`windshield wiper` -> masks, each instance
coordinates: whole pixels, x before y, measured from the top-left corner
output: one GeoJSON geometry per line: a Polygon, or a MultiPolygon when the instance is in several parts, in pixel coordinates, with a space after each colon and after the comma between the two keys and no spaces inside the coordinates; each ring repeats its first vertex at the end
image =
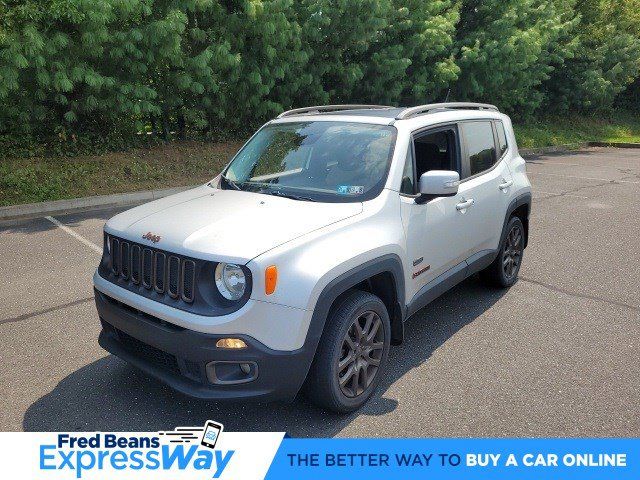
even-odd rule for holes
{"type": "Polygon", "coordinates": [[[263,193],[290,199],[302,201],[307,201],[316,202],[316,200],[312,198],[305,196],[298,195],[290,193],[286,193],[279,190],[262,189],[257,193],[263,193]]]}
{"type": "Polygon", "coordinates": [[[226,176],[222,175],[221,176],[221,177],[225,182],[226,183],[234,189],[237,190],[242,190],[242,188],[235,182],[227,178],[226,176]]]}

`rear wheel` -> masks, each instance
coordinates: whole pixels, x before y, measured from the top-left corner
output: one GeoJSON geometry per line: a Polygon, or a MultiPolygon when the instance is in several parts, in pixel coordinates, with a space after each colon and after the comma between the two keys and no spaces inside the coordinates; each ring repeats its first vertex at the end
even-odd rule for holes
{"type": "Polygon", "coordinates": [[[517,217],[511,217],[505,230],[505,235],[501,242],[499,252],[495,260],[486,269],[481,272],[481,276],[486,282],[495,286],[506,288],[512,286],[517,280],[519,270],[522,262],[524,247],[524,227],[521,220],[517,217]]]}
{"type": "Polygon", "coordinates": [[[372,394],[380,381],[381,373],[387,359],[390,341],[390,328],[389,317],[384,303],[375,295],[361,291],[354,291],[346,296],[331,313],[325,326],[325,331],[319,345],[305,385],[305,391],[310,400],[322,407],[339,412],[347,412],[355,410],[365,403],[372,394]]]}

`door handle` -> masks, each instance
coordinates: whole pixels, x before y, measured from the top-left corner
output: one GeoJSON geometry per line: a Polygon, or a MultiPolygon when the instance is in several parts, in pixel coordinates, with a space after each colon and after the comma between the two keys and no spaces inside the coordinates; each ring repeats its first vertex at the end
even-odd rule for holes
{"type": "Polygon", "coordinates": [[[470,200],[463,201],[461,202],[456,205],[456,209],[459,211],[465,210],[471,206],[475,203],[474,199],[468,199],[470,200]]]}
{"type": "Polygon", "coordinates": [[[509,181],[505,181],[499,185],[499,187],[501,190],[505,190],[514,184],[512,180],[507,180],[509,181]]]}

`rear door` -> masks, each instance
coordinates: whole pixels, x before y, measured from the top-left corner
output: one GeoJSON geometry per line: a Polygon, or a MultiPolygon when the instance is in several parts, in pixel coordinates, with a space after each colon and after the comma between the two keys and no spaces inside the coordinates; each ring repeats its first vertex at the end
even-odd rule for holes
{"type": "Polygon", "coordinates": [[[475,120],[461,122],[460,129],[463,147],[461,184],[460,191],[464,193],[465,200],[469,203],[466,231],[470,236],[468,257],[481,253],[487,253],[498,248],[506,211],[510,198],[509,194],[513,181],[504,156],[504,150],[500,144],[495,123],[491,120],[475,120]]]}

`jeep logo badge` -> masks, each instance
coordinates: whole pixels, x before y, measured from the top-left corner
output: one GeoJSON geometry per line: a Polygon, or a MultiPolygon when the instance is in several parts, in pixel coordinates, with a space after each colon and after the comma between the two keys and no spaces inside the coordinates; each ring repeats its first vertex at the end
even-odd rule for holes
{"type": "Polygon", "coordinates": [[[161,236],[152,233],[152,232],[148,232],[141,237],[154,243],[156,243],[160,241],[161,240],[161,236]]]}

